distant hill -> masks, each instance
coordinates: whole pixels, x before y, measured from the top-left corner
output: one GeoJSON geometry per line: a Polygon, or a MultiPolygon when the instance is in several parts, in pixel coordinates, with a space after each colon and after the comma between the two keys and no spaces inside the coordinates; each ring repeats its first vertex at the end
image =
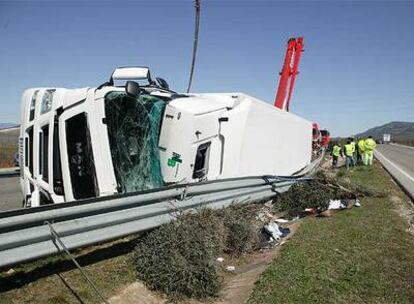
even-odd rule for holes
{"type": "Polygon", "coordinates": [[[391,134],[391,141],[399,142],[403,143],[414,142],[414,122],[399,122],[395,121],[397,122],[392,122],[379,126],[370,129],[362,133],[357,134],[356,137],[361,137],[365,138],[371,135],[375,139],[382,140],[384,134],[391,134]]]}
{"type": "Polygon", "coordinates": [[[19,125],[15,123],[0,123],[0,130],[2,129],[6,129],[16,127],[20,126],[19,125]]]}

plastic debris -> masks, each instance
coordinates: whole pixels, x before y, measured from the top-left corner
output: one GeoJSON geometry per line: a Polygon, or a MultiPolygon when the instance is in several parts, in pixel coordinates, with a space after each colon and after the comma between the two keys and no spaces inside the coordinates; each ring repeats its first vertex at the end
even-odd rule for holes
{"type": "Polygon", "coordinates": [[[219,256],[216,260],[221,263],[224,261],[224,258],[220,257],[219,256]]]}
{"type": "Polygon", "coordinates": [[[328,208],[328,210],[346,209],[346,205],[340,200],[330,200],[328,208]]]}
{"type": "Polygon", "coordinates": [[[307,214],[316,214],[317,212],[316,208],[306,208],[305,211],[307,214]]]}
{"type": "Polygon", "coordinates": [[[15,270],[11,268],[12,269],[9,269],[6,273],[7,275],[11,275],[15,273],[15,270]]]}
{"type": "Polygon", "coordinates": [[[279,219],[275,219],[274,222],[279,223],[287,223],[290,221],[282,218],[277,218],[279,219]]]}
{"type": "Polygon", "coordinates": [[[235,270],[235,266],[228,266],[227,265],[226,270],[230,272],[234,272],[235,270]]]}
{"type": "Polygon", "coordinates": [[[281,231],[282,235],[281,237],[285,237],[290,233],[290,229],[289,228],[285,228],[279,227],[279,231],[281,231]]]}
{"type": "Polygon", "coordinates": [[[290,229],[288,228],[284,228],[280,227],[277,223],[273,222],[271,222],[264,227],[264,228],[267,233],[276,241],[283,237],[287,236],[290,232],[290,229]]]}
{"type": "Polygon", "coordinates": [[[361,200],[357,199],[356,198],[354,206],[359,207],[361,207],[360,201],[361,200]]]}

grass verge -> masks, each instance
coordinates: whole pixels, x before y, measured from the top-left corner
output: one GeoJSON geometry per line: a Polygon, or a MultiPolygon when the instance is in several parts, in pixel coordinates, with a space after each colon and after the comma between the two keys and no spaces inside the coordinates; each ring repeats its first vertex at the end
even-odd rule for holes
{"type": "MultiPolygon", "coordinates": [[[[56,304],[102,303],[70,260],[64,256],[53,256],[14,268],[15,273],[11,275],[0,273],[0,303],[15,304],[41,303],[56,304]]],[[[135,281],[136,276],[132,262],[132,252],[136,241],[132,237],[107,244],[73,252],[76,258],[86,272],[92,279],[106,298],[116,294],[123,287],[135,281]]]]}
{"type": "MultiPolygon", "coordinates": [[[[284,246],[278,259],[273,262],[258,281],[248,303],[410,303],[414,303],[414,237],[407,232],[407,224],[395,211],[395,204],[388,198],[365,197],[362,201],[362,207],[340,212],[333,217],[320,219],[308,218],[304,220],[299,230],[289,243],[284,246]]],[[[343,174],[341,178],[355,184],[367,187],[374,191],[386,191],[391,195],[406,199],[379,164],[375,164],[372,168],[358,168],[351,172],[343,174]]]]}

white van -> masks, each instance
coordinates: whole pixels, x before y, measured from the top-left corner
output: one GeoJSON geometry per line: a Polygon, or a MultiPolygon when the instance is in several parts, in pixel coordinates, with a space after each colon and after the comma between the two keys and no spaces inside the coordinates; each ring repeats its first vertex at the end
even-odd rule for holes
{"type": "Polygon", "coordinates": [[[20,143],[21,184],[25,199],[24,206],[35,206],[138,191],[160,187],[176,183],[186,183],[235,177],[266,175],[290,175],[311,163],[312,127],[311,122],[252,97],[241,93],[189,94],[179,94],[169,90],[168,84],[158,77],[156,83],[151,79],[149,69],[144,67],[117,68],[108,82],[96,88],[69,89],[59,88],[37,88],[25,90],[22,97],[20,143]]]}

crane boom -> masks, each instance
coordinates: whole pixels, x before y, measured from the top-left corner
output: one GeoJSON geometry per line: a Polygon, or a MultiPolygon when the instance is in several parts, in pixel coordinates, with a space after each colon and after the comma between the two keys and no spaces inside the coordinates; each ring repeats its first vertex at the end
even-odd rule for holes
{"type": "Polygon", "coordinates": [[[278,108],[284,110],[289,111],[289,105],[293,90],[296,77],[298,73],[298,67],[300,59],[301,53],[303,51],[304,41],[303,36],[298,38],[291,38],[288,40],[288,44],[282,69],[280,73],[281,78],[280,79],[279,85],[276,96],[274,105],[278,108]]]}

